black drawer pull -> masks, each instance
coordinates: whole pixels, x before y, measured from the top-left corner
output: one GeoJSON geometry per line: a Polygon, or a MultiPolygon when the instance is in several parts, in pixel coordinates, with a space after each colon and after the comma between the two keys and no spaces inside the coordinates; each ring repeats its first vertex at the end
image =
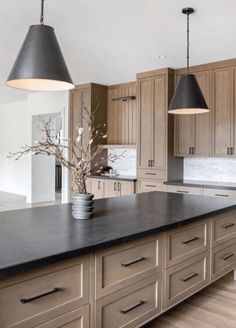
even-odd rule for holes
{"type": "Polygon", "coordinates": [[[62,290],[59,288],[55,288],[43,294],[38,295],[34,297],[26,299],[20,299],[20,303],[23,304],[25,304],[41,298],[58,292],[62,290]]]}
{"type": "Polygon", "coordinates": [[[234,256],[234,253],[230,253],[226,255],[221,258],[221,259],[225,261],[230,258],[234,256]]]}
{"type": "Polygon", "coordinates": [[[137,258],[128,262],[125,262],[121,264],[121,266],[126,267],[127,267],[134,264],[142,261],[146,259],[146,258],[141,256],[137,258]]]}
{"type": "Polygon", "coordinates": [[[190,243],[199,239],[198,237],[193,237],[187,240],[183,241],[182,240],[182,244],[186,244],[190,243]]]}
{"type": "Polygon", "coordinates": [[[122,314],[126,314],[131,311],[139,307],[145,303],[145,302],[141,300],[139,301],[135,304],[128,308],[124,309],[119,312],[122,314]]]}
{"type": "Polygon", "coordinates": [[[234,223],[227,223],[222,226],[226,229],[231,227],[235,225],[234,223]]]}
{"type": "Polygon", "coordinates": [[[229,197],[229,195],[227,194],[215,194],[215,196],[224,197],[229,197]]]}
{"type": "Polygon", "coordinates": [[[155,173],[144,173],[147,175],[151,175],[155,176],[157,174],[155,173]]]}
{"type": "Polygon", "coordinates": [[[198,276],[198,273],[192,273],[194,274],[190,274],[190,275],[186,277],[181,279],[181,281],[186,282],[192,279],[197,276],[198,276]]]}
{"type": "Polygon", "coordinates": [[[182,193],[187,194],[189,193],[189,191],[185,191],[177,190],[178,193],[182,193]]]}
{"type": "Polygon", "coordinates": [[[155,185],[146,185],[146,187],[158,187],[155,185]]]}

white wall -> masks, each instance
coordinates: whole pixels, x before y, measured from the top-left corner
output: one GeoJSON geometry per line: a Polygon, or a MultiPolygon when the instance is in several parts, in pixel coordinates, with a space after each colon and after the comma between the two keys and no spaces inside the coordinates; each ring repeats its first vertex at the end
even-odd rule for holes
{"type": "Polygon", "coordinates": [[[8,159],[7,156],[9,152],[14,152],[18,150],[27,143],[28,138],[27,125],[28,116],[29,112],[28,113],[27,103],[24,101],[0,106],[0,190],[3,191],[22,195],[26,196],[28,192],[28,184],[30,172],[29,171],[29,156],[25,157],[18,161],[8,159]]]}
{"type": "MultiPolygon", "coordinates": [[[[21,146],[32,144],[32,118],[34,115],[38,115],[50,113],[62,112],[65,118],[64,126],[65,136],[67,136],[68,130],[66,125],[68,122],[68,92],[54,92],[48,93],[45,92],[41,93],[30,93],[26,101],[18,102],[0,106],[0,191],[3,191],[23,195],[27,197],[27,202],[33,202],[38,200],[38,196],[34,192],[34,184],[37,178],[37,170],[34,169],[34,164],[31,156],[26,156],[15,162],[14,160],[6,158],[8,152],[15,152],[20,149],[21,146]]],[[[68,185],[68,173],[63,170],[63,178],[64,184],[68,185]]],[[[68,198],[67,192],[63,191],[63,196],[65,202],[68,198]]]]}
{"type": "Polygon", "coordinates": [[[137,167],[136,160],[136,150],[134,149],[109,149],[107,154],[111,154],[119,156],[122,155],[118,160],[113,163],[108,161],[108,165],[112,167],[117,173],[121,175],[125,175],[136,176],[136,165],[137,167]]]}
{"type": "Polygon", "coordinates": [[[206,181],[229,182],[236,182],[236,159],[232,158],[184,158],[184,179],[199,180],[206,181]]]}

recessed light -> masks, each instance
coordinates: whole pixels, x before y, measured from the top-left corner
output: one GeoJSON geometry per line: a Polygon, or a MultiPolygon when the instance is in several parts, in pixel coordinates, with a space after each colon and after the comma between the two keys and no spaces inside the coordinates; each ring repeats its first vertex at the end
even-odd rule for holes
{"type": "Polygon", "coordinates": [[[166,59],[166,55],[157,55],[156,58],[162,60],[166,59]]]}

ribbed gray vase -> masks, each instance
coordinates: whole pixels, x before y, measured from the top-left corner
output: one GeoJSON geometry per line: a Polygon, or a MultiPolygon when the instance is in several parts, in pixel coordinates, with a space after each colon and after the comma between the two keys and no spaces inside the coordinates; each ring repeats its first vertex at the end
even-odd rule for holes
{"type": "Polygon", "coordinates": [[[85,220],[90,219],[93,217],[94,213],[94,199],[93,201],[94,195],[89,193],[87,194],[74,194],[72,197],[72,215],[74,219],[81,220],[85,220]]]}

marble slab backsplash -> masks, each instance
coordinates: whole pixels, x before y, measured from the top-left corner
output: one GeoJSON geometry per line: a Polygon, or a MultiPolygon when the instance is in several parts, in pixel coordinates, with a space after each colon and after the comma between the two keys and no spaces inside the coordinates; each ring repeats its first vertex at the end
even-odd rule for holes
{"type": "Polygon", "coordinates": [[[209,181],[224,182],[229,182],[236,183],[236,159],[232,158],[184,158],[184,179],[197,180],[209,181]]]}
{"type": "Polygon", "coordinates": [[[108,149],[108,154],[112,154],[119,155],[123,154],[123,156],[113,163],[108,161],[108,165],[112,167],[118,174],[123,175],[127,175],[136,176],[136,160],[137,162],[136,155],[136,149],[108,149]]]}

